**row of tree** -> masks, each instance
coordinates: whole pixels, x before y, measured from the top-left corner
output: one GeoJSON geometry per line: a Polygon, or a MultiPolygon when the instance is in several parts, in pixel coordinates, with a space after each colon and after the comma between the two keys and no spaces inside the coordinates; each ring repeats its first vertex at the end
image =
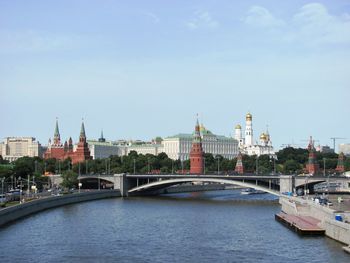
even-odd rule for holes
{"type": "MultiPolygon", "coordinates": [[[[157,156],[149,154],[144,155],[133,151],[126,156],[111,156],[105,159],[101,159],[89,160],[82,163],[72,165],[70,158],[63,161],[52,159],[44,159],[37,157],[22,157],[11,163],[9,163],[0,157],[0,178],[5,177],[27,178],[27,175],[36,176],[34,177],[43,180],[42,175],[51,173],[52,174],[62,173],[66,171],[72,171],[77,174],[92,174],[139,173],[186,173],[190,168],[190,160],[183,161],[170,159],[165,153],[161,153],[157,156]]],[[[308,151],[304,149],[286,148],[276,153],[276,160],[269,155],[253,156],[243,155],[242,159],[245,172],[252,173],[266,174],[272,172],[290,174],[303,173],[308,159],[308,151]]],[[[205,152],[204,159],[205,173],[229,173],[234,171],[237,162],[236,158],[232,160],[227,159],[220,156],[215,156],[205,152]]],[[[334,173],[338,160],[338,154],[334,153],[323,154],[316,151],[316,159],[322,171],[325,164],[326,174],[334,173]]],[[[346,170],[350,170],[350,158],[345,158],[344,163],[346,170]]]]}

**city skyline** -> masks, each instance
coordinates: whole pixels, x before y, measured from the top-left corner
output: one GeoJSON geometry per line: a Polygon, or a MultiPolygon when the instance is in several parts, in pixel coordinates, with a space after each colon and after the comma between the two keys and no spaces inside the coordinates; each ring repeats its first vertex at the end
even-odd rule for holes
{"type": "Polygon", "coordinates": [[[330,137],[346,137],[335,144],[349,142],[350,123],[345,120],[350,112],[349,101],[350,95],[348,70],[350,66],[350,4],[345,1],[285,1],[281,3],[273,1],[218,1],[190,1],[167,4],[160,1],[139,2],[105,1],[63,1],[57,2],[33,1],[29,3],[14,1],[0,3],[0,83],[2,119],[0,138],[15,136],[34,136],[44,145],[53,134],[55,118],[59,118],[62,138],[77,141],[82,116],[85,120],[87,138],[98,138],[102,128],[107,139],[136,139],[149,140],[157,136],[166,137],[181,132],[192,132],[197,111],[205,126],[216,134],[234,136],[234,126],[239,123],[244,126],[246,112],[252,112],[255,141],[268,125],[276,151],[281,145],[295,143],[305,147],[308,142],[300,142],[312,135],[322,145],[333,146],[330,137]]]}

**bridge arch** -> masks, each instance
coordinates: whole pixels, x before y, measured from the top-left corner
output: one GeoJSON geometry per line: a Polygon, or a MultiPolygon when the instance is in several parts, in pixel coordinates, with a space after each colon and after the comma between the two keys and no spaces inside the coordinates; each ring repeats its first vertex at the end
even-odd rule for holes
{"type": "Polygon", "coordinates": [[[128,193],[132,194],[148,191],[159,190],[171,186],[180,184],[198,182],[219,183],[240,186],[247,188],[252,188],[266,192],[272,194],[276,196],[280,196],[279,191],[267,188],[263,186],[258,185],[251,183],[244,182],[233,180],[224,179],[208,178],[192,177],[184,178],[168,179],[149,183],[132,188],[128,190],[128,193]]]}

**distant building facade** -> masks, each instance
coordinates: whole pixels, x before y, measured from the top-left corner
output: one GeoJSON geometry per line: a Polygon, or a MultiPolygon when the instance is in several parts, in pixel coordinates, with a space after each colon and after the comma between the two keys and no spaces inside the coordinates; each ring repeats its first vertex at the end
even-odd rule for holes
{"type": "Polygon", "coordinates": [[[18,158],[26,156],[31,157],[41,156],[42,154],[41,146],[39,142],[33,137],[8,137],[4,139],[4,140],[0,145],[0,154],[4,160],[7,160],[11,162],[17,160],[18,158]]]}
{"type": "Polygon", "coordinates": [[[339,144],[339,152],[341,152],[346,156],[350,156],[350,144],[339,144]]]}
{"type": "Polygon", "coordinates": [[[87,140],[88,145],[92,159],[101,159],[108,158],[113,155],[117,155],[120,156],[125,155],[127,154],[125,148],[125,146],[121,146],[114,142],[108,141],[103,137],[103,132],[101,132],[101,137],[97,140],[87,140]]]}
{"type": "MultiPolygon", "coordinates": [[[[231,159],[235,158],[238,154],[238,142],[236,139],[219,135],[215,135],[210,131],[205,128],[202,123],[200,126],[200,134],[201,138],[202,146],[204,153],[210,153],[214,155],[220,155],[227,159],[231,159]]],[[[165,138],[162,142],[163,147],[163,151],[167,154],[169,158],[176,160],[178,159],[182,160],[188,160],[192,146],[193,134],[179,134],[169,137],[165,138]]]]}

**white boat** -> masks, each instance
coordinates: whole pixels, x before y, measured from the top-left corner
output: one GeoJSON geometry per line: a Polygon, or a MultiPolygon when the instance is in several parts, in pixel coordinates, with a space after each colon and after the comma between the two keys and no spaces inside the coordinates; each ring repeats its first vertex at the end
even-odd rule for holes
{"type": "Polygon", "coordinates": [[[265,194],[266,192],[259,190],[258,190],[251,188],[246,188],[248,189],[243,189],[241,192],[241,194],[246,194],[244,195],[251,194],[265,194]]]}

